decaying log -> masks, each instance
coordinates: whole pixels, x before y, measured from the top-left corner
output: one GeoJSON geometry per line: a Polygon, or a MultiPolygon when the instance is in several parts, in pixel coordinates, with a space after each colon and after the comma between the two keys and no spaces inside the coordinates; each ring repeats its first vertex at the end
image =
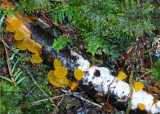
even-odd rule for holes
{"type": "MultiPolygon", "coordinates": [[[[110,103],[120,110],[126,110],[130,99],[130,89],[129,84],[123,81],[120,81],[116,82],[116,78],[110,74],[110,72],[108,68],[103,67],[91,66],[90,61],[86,60],[80,55],[75,52],[70,52],[70,50],[66,49],[60,51],[56,51],[51,48],[53,41],[54,38],[48,33],[39,27],[31,24],[28,25],[33,33],[30,37],[42,45],[42,55],[43,59],[52,63],[54,59],[59,59],[63,64],[63,66],[67,68],[69,72],[68,73],[68,77],[70,80],[74,80],[73,73],[76,68],[78,68],[85,72],[85,74],[80,82],[81,84],[79,85],[83,86],[85,92],[95,101],[99,103],[104,102],[107,100],[108,92],[109,94],[109,103],[110,103]],[[109,93],[108,91],[109,85],[110,86],[109,93]],[[45,44],[46,45],[48,46],[46,48],[45,44]]],[[[146,112],[156,113],[160,113],[160,101],[154,102],[154,97],[146,92],[142,90],[135,92],[135,90],[134,89],[131,104],[131,112],[148,113],[146,112]],[[138,104],[144,104],[145,106],[145,110],[140,110],[138,106],[140,105],[138,104]]]]}
{"type": "MultiPolygon", "coordinates": [[[[130,89],[129,84],[123,81],[120,81],[116,82],[116,78],[112,75],[110,73],[109,69],[102,67],[92,66],[89,61],[84,59],[82,56],[75,52],[71,51],[67,48],[60,51],[56,51],[51,47],[55,38],[49,33],[41,28],[41,27],[32,23],[28,23],[30,22],[23,19],[24,27],[24,29],[28,35],[28,39],[29,39],[33,42],[37,42],[37,44],[41,50],[41,56],[46,63],[47,61],[47,64],[52,65],[54,59],[59,59],[68,70],[67,78],[73,81],[75,80],[73,73],[76,68],[78,68],[85,72],[85,74],[81,80],[79,85],[83,87],[85,92],[95,101],[99,103],[104,102],[106,102],[109,92],[109,103],[115,106],[117,109],[126,111],[125,110],[127,109],[130,99],[130,89]]],[[[142,90],[136,92],[133,88],[133,93],[131,101],[131,112],[142,113],[149,113],[147,112],[156,113],[160,113],[160,102],[158,99],[155,103],[155,98],[150,94],[142,90]],[[145,110],[140,110],[139,107],[140,103],[145,105],[145,110]]],[[[20,16],[19,15],[11,17],[10,18],[7,14],[5,21],[6,26],[12,19],[13,18],[17,18],[20,16]]],[[[20,17],[24,17],[22,15],[20,17]]]]}

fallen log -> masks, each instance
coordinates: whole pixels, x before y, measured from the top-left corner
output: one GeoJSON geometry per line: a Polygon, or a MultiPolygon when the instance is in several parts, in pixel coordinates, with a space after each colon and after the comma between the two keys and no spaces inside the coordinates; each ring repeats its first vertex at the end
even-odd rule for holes
{"type": "MultiPolygon", "coordinates": [[[[18,19],[22,21],[22,24],[20,28],[16,29],[11,33],[15,34],[18,30],[23,30],[25,37],[29,43],[35,44],[37,46],[38,53],[42,59],[44,61],[48,64],[55,67],[52,63],[56,60],[54,59],[60,60],[61,64],[62,62],[62,67],[65,67],[67,70],[67,79],[68,79],[74,82],[79,82],[81,87],[83,87],[83,88],[87,95],[88,95],[95,101],[99,103],[106,102],[108,97],[109,97],[109,103],[116,107],[117,109],[125,111],[125,109],[126,111],[128,106],[130,101],[131,101],[130,112],[143,113],[160,113],[160,102],[159,100],[155,100],[154,96],[142,90],[136,91],[133,87],[133,92],[131,93],[131,92],[129,84],[123,81],[118,81],[117,83],[117,78],[111,74],[108,68],[102,67],[92,66],[89,61],[89,60],[84,59],[82,56],[75,52],[67,48],[60,51],[57,51],[52,48],[52,45],[55,38],[49,33],[43,29],[39,26],[34,24],[31,19],[27,18],[23,13],[20,12],[12,17],[8,15],[4,21],[6,26],[12,23],[14,19],[18,19]],[[84,72],[84,74],[81,80],[77,81],[74,76],[74,72],[77,68],[84,72]],[[141,108],[141,104],[143,104],[143,109],[141,108]],[[130,99],[131,94],[133,95],[130,99]]],[[[4,9],[8,6],[12,7],[14,6],[4,0],[2,0],[2,5],[4,9]]],[[[27,49],[31,49],[28,46],[27,49]]]]}

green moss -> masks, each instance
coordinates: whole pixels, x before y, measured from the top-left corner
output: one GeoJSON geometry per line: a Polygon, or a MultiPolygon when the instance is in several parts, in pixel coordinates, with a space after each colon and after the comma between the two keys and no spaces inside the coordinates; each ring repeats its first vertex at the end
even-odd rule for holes
{"type": "MultiPolygon", "coordinates": [[[[54,21],[63,25],[66,19],[72,24],[69,25],[73,25],[81,32],[80,35],[87,51],[88,52],[93,54],[93,55],[97,54],[101,55],[103,53],[113,56],[113,58],[119,56],[120,51],[123,51],[126,47],[131,45],[137,38],[142,37],[145,33],[149,34],[158,27],[154,21],[158,20],[158,10],[155,10],[157,6],[156,4],[146,3],[142,5],[139,0],[125,0],[121,1],[115,0],[71,0],[67,2],[63,1],[58,1],[60,2],[55,1],[51,2],[48,0],[32,0],[29,2],[26,0],[20,0],[19,6],[21,6],[23,10],[30,11],[34,11],[34,9],[41,9],[45,6],[51,10],[50,15],[54,21]]],[[[66,47],[56,40],[53,47],[58,50],[66,47]],[[59,44],[61,45],[54,45],[59,44]]],[[[64,42],[66,41],[64,38],[64,42]]]]}
{"type": "MultiPolygon", "coordinates": [[[[102,1],[94,0],[73,0],[75,1],[70,1],[69,4],[65,5],[61,7],[53,12],[51,12],[51,15],[56,22],[60,22],[62,23],[65,18],[64,16],[68,17],[69,22],[73,24],[81,32],[80,36],[81,36],[86,49],[88,50],[86,51],[93,54],[97,54],[101,55],[103,53],[116,57],[118,56],[120,51],[123,51],[125,47],[130,46],[136,39],[137,38],[142,37],[144,33],[150,34],[153,29],[154,31],[155,27],[148,18],[151,18],[149,14],[154,10],[155,6],[155,5],[147,3],[142,6],[139,0],[127,0],[116,2],[118,1],[110,0],[100,0],[102,1]]],[[[59,3],[54,6],[54,9],[55,8],[65,3],[59,3]]]]}
{"type": "Polygon", "coordinates": [[[19,87],[16,87],[12,85],[7,83],[7,82],[2,80],[0,83],[0,91],[1,95],[0,104],[0,113],[14,113],[18,114],[21,113],[21,110],[16,107],[16,106],[18,103],[21,98],[22,100],[22,96],[21,91],[19,87]]]}
{"type": "Polygon", "coordinates": [[[155,80],[159,80],[160,78],[160,58],[159,58],[156,63],[155,62],[152,66],[152,70],[151,68],[152,72],[152,78],[157,79],[155,80]]]}
{"type": "MultiPolygon", "coordinates": [[[[14,71],[17,71],[17,69],[21,68],[22,73],[18,78],[18,80],[22,79],[24,77],[23,81],[18,84],[16,88],[13,83],[1,78],[2,81],[0,83],[0,92],[1,96],[0,103],[0,113],[4,114],[5,113],[12,113],[17,114],[22,113],[31,114],[35,113],[38,114],[46,113],[50,111],[52,106],[50,102],[51,101],[47,101],[43,102],[33,105],[29,105],[25,107],[19,108],[17,106],[28,103],[41,100],[42,99],[46,99],[46,97],[37,87],[30,77],[26,72],[23,67],[22,63],[26,62],[25,63],[25,68],[29,70],[29,72],[32,72],[32,74],[40,87],[50,96],[53,96],[60,93],[61,92],[57,92],[51,91],[48,89],[48,81],[47,74],[35,67],[30,64],[30,62],[27,62],[14,53],[12,53],[10,59],[13,64],[14,68],[14,71]]],[[[44,64],[40,64],[39,68],[40,67],[46,71],[46,72],[50,70],[50,67],[44,64]]],[[[3,68],[6,63],[4,58],[0,58],[1,61],[0,68],[3,68]]],[[[30,53],[26,51],[24,52],[19,51],[20,54],[27,57],[30,56],[30,53]]]]}

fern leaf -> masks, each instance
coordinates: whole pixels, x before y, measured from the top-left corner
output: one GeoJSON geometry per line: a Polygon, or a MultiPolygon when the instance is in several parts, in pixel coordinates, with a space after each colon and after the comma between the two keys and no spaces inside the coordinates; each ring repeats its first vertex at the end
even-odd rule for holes
{"type": "Polygon", "coordinates": [[[50,0],[19,0],[19,4],[20,2],[19,7],[26,11],[32,11],[40,9],[44,9],[42,8],[47,7],[49,8],[51,4],[49,1],[50,0]]]}

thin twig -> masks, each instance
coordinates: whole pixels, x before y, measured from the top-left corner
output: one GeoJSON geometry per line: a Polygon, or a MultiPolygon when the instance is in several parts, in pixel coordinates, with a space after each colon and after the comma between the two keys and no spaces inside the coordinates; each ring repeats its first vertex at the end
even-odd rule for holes
{"type": "MultiPolygon", "coordinates": [[[[39,100],[37,101],[32,102],[24,104],[22,104],[18,105],[19,108],[26,107],[29,105],[34,105],[38,104],[42,102],[48,101],[50,99],[55,99],[59,98],[64,97],[64,95],[61,95],[57,96],[51,97],[48,99],[49,98],[39,100]]],[[[73,94],[70,94],[72,93],[68,94],[65,96],[69,96],[73,94]]]]}
{"type": "Polygon", "coordinates": [[[133,94],[133,76],[134,70],[132,70],[130,75],[129,79],[130,93],[130,98],[128,106],[126,112],[126,114],[130,114],[129,113],[131,107],[131,103],[133,94]]]}
{"type": "Polygon", "coordinates": [[[110,89],[111,84],[113,83],[116,78],[116,76],[109,85],[108,89],[107,102],[108,104],[109,102],[110,89]]]}
{"type": "Polygon", "coordinates": [[[103,106],[94,102],[91,101],[86,99],[81,96],[78,96],[73,93],[72,95],[77,98],[87,102],[100,108],[104,107],[103,106]]]}
{"type": "Polygon", "coordinates": [[[45,14],[43,13],[48,13],[56,10],[68,4],[69,3],[65,3],[51,10],[47,11],[44,11],[41,13],[45,14]]]}
{"type": "Polygon", "coordinates": [[[48,18],[44,15],[42,15],[42,17],[41,15],[39,19],[38,19],[40,22],[48,24],[48,26],[52,27],[52,26],[59,29],[60,30],[65,34],[79,34],[79,31],[75,30],[77,29],[71,28],[70,28],[57,24],[52,20],[48,18]],[[43,21],[45,22],[42,22],[43,21]]]}
{"type": "Polygon", "coordinates": [[[23,64],[22,65],[32,80],[43,94],[49,99],[53,106],[56,106],[52,100],[51,98],[50,100],[50,98],[45,92],[37,83],[36,81],[31,74],[25,67],[23,64]]]}
{"type": "MultiPolygon", "coordinates": [[[[58,103],[56,107],[54,109],[54,113],[57,113],[57,110],[59,106],[62,102],[63,101],[65,96],[69,94],[71,91],[70,89],[69,91],[68,91],[64,94],[62,98],[58,103]]],[[[70,95],[71,95],[71,94],[70,93],[70,95]]]]}
{"type": "Polygon", "coordinates": [[[9,57],[7,47],[5,44],[5,43],[2,38],[3,37],[2,34],[0,38],[3,43],[5,49],[6,57],[7,64],[10,77],[14,85],[17,86],[17,84],[12,73],[12,69],[11,71],[12,67],[11,69],[11,64],[9,60],[9,57]]]}
{"type": "MultiPolygon", "coordinates": [[[[86,99],[81,96],[76,96],[78,95],[74,93],[76,92],[72,92],[72,94],[71,95],[79,99],[87,102],[100,108],[104,107],[101,105],[86,99]]],[[[61,91],[66,93],[66,91],[63,90],[61,91]]]]}
{"type": "Polygon", "coordinates": [[[153,71],[150,71],[146,72],[142,75],[136,78],[136,82],[137,81],[141,78],[147,74],[152,72],[153,71]]]}
{"type": "MultiPolygon", "coordinates": [[[[143,55],[157,48],[158,47],[154,47],[146,51],[139,55],[139,57],[137,58],[139,58],[143,55]]],[[[139,60],[140,59],[138,59],[138,60],[139,60]]]]}

